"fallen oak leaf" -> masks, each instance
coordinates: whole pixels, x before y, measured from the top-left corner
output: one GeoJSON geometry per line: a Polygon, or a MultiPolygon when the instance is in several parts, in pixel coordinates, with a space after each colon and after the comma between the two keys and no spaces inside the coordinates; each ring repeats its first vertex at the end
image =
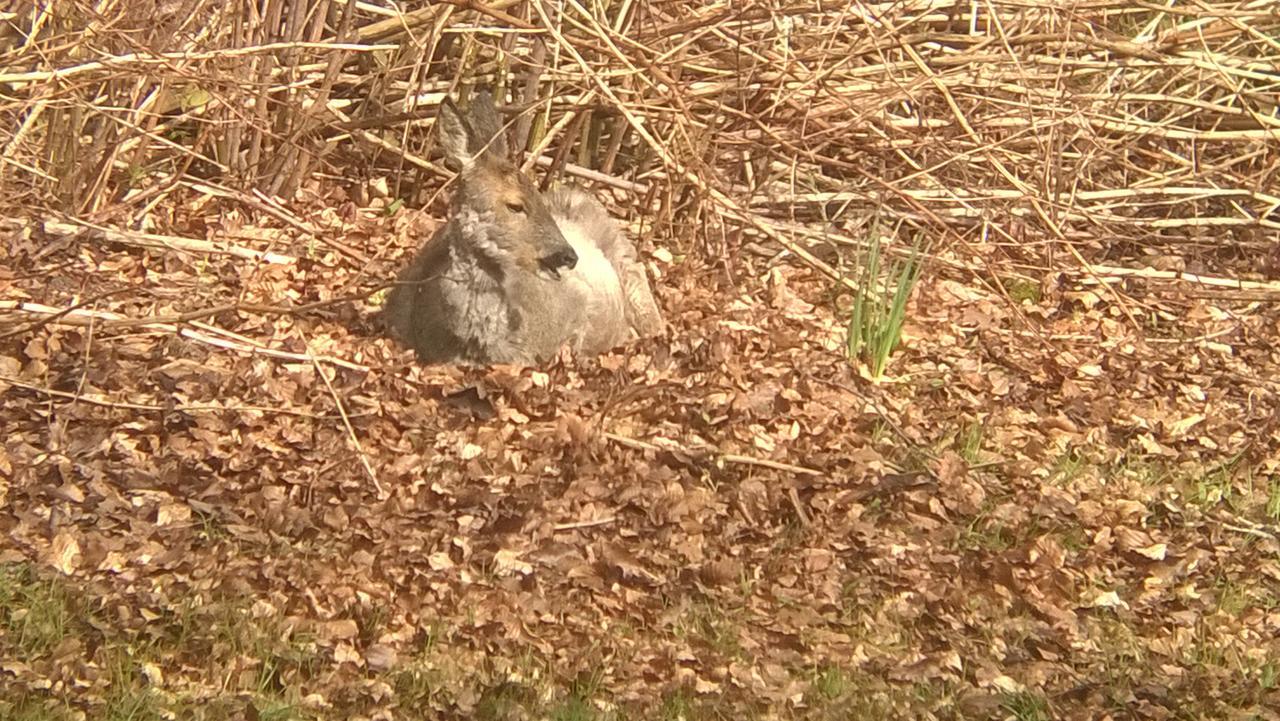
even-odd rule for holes
{"type": "Polygon", "coordinates": [[[1129,605],[1119,597],[1117,591],[1106,591],[1096,596],[1090,603],[1090,607],[1097,608],[1121,608],[1128,609],[1129,605]]]}
{"type": "Polygon", "coordinates": [[[47,563],[65,575],[72,575],[78,567],[82,555],[79,544],[75,537],[65,531],[60,531],[54,538],[47,555],[47,563]]]}
{"type": "Polygon", "coordinates": [[[1165,559],[1167,554],[1167,544],[1163,543],[1157,543],[1140,548],[1133,549],[1134,552],[1153,560],[1160,561],[1165,559]]]}

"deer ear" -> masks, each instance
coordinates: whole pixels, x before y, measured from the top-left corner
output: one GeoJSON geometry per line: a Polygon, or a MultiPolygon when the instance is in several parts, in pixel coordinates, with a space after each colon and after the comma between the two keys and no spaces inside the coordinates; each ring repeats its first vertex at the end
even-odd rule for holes
{"type": "Polygon", "coordinates": [[[475,134],[465,118],[451,98],[445,98],[438,111],[436,124],[439,142],[445,154],[446,159],[463,171],[470,169],[475,163],[478,149],[473,149],[473,138],[475,134]]]}
{"type": "Polygon", "coordinates": [[[482,89],[475,94],[469,106],[469,123],[474,135],[473,140],[478,142],[480,147],[473,149],[478,153],[483,149],[497,159],[508,160],[508,149],[501,119],[491,94],[487,89],[482,89]]]}

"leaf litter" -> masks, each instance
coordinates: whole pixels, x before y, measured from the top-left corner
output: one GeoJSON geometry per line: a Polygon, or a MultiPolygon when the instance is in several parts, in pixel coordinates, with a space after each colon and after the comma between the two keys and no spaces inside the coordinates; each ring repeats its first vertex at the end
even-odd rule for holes
{"type": "Polygon", "coordinates": [[[391,276],[430,221],[407,210],[389,218],[316,212],[311,221],[372,265],[278,229],[221,216],[238,235],[298,259],[289,265],[75,242],[36,262],[36,238],[9,243],[9,267],[27,271],[58,261],[68,269],[49,280],[28,271],[8,279],[7,298],[90,311],[8,334],[0,349],[6,434],[0,458],[6,576],[65,588],[76,628],[48,648],[32,647],[12,599],[0,635],[9,698],[59,698],[91,719],[102,715],[122,683],[221,719],[284,697],[301,718],[503,717],[496,700],[528,707],[576,694],[598,714],[651,714],[681,698],[731,714],[829,717],[871,707],[891,717],[982,717],[1034,693],[1067,718],[1096,718],[1097,710],[1173,719],[1190,702],[1202,715],[1279,708],[1280,610],[1276,508],[1278,429],[1274,306],[1152,297],[1168,320],[1137,330],[1107,298],[1053,285],[1041,301],[1015,304],[961,278],[925,274],[887,382],[869,383],[841,356],[843,326],[826,280],[804,268],[769,267],[764,285],[733,286],[694,262],[662,262],[660,295],[673,331],[596,359],[563,357],[541,369],[424,367],[380,332],[374,300],[340,301],[303,313],[236,310],[263,298],[303,305],[345,298],[372,278],[391,276]],[[118,677],[120,647],[139,654],[133,681],[118,677]],[[165,320],[227,303],[228,310],[192,321],[165,320]],[[156,324],[112,324],[115,318],[156,318],[156,324]]]}

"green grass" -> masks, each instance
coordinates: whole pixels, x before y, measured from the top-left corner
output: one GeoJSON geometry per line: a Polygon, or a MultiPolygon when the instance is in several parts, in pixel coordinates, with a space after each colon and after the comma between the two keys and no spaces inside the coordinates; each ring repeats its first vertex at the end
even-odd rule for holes
{"type": "Polygon", "coordinates": [[[677,636],[701,643],[714,652],[727,659],[739,659],[742,654],[737,625],[721,607],[708,602],[696,602],[689,605],[679,617],[675,630],[677,636]]]}
{"type": "Polygon", "coordinates": [[[903,712],[906,709],[948,709],[954,707],[954,688],[947,682],[919,682],[907,685],[888,684],[879,673],[869,674],[827,663],[817,669],[805,698],[805,704],[808,712],[800,717],[830,721],[845,721],[852,719],[918,718],[923,716],[903,712]]]}
{"type": "Polygon", "coordinates": [[[687,692],[681,691],[664,698],[659,710],[658,718],[662,721],[692,721],[699,718],[699,708],[696,701],[687,692]]]}
{"type": "Polygon", "coordinates": [[[193,519],[198,523],[199,530],[198,535],[205,542],[213,543],[230,538],[231,536],[220,519],[213,514],[205,513],[195,510],[192,515],[193,519]]]}
{"type": "Polygon", "coordinates": [[[444,675],[439,671],[424,664],[412,663],[391,672],[389,682],[401,704],[413,708],[425,708],[447,687],[444,675]]]}
{"type": "Polygon", "coordinates": [[[1002,504],[1010,502],[1008,497],[987,497],[981,508],[957,537],[956,543],[959,548],[972,551],[997,552],[1027,547],[1037,538],[1054,529],[1046,529],[1036,518],[1029,519],[1021,524],[1011,525],[1000,519],[996,513],[1002,504]]]}
{"type": "Polygon", "coordinates": [[[1043,696],[1027,691],[1023,691],[1015,693],[1007,694],[1002,700],[1000,706],[1013,719],[1017,721],[1049,721],[1054,718],[1051,714],[1047,700],[1043,696]]]}
{"type": "Polygon", "coordinates": [[[1255,599],[1249,587],[1226,578],[1219,578],[1216,591],[1218,611],[1235,618],[1248,609],[1255,606],[1255,599]]]}
{"type": "MultiPolygon", "coordinates": [[[[155,689],[144,670],[153,667],[162,671],[184,663],[198,665],[212,658],[247,658],[254,673],[226,678],[229,696],[249,693],[261,721],[287,721],[304,718],[294,701],[301,693],[299,682],[308,679],[319,662],[315,646],[303,635],[286,634],[277,619],[252,619],[246,599],[230,600],[205,606],[186,603],[164,611],[140,633],[113,634],[105,621],[95,623],[87,606],[61,577],[42,578],[29,564],[0,565],[0,656],[19,658],[30,664],[46,658],[62,644],[70,640],[95,649],[90,661],[107,675],[95,717],[108,721],[156,721],[184,716],[192,706],[203,709],[192,718],[220,718],[204,700],[198,703],[155,689]]],[[[15,721],[58,721],[71,717],[71,710],[49,699],[39,689],[14,689],[0,702],[0,718],[15,721]]]]}
{"type": "MultiPolygon", "coordinates": [[[[28,664],[43,660],[64,642],[87,634],[91,630],[83,626],[83,615],[62,585],[54,579],[40,578],[31,566],[24,564],[0,564],[0,658],[16,659],[28,664]]],[[[72,708],[40,689],[5,688],[0,685],[0,718],[15,721],[62,721],[76,718],[72,708]]]]}
{"type": "Polygon", "coordinates": [[[964,427],[955,441],[955,451],[971,466],[979,465],[981,461],[981,454],[984,437],[984,425],[979,421],[973,421],[964,427]]]}
{"type": "Polygon", "coordinates": [[[981,520],[975,520],[960,537],[960,548],[971,550],[993,552],[1000,552],[1008,550],[1017,546],[1017,530],[1009,528],[998,522],[989,522],[981,520]]]}
{"type": "Polygon", "coordinates": [[[1264,691],[1269,691],[1280,686],[1280,661],[1269,661],[1260,665],[1257,672],[1257,680],[1259,688],[1264,691]]]}
{"type": "Polygon", "coordinates": [[[72,709],[59,700],[32,696],[17,699],[6,699],[0,698],[0,718],[15,721],[71,721],[77,718],[72,709]]]}
{"type": "Polygon", "coordinates": [[[573,695],[556,704],[552,705],[548,712],[548,718],[552,721],[595,721],[604,717],[591,703],[586,697],[573,695]]]}
{"type": "Polygon", "coordinates": [[[1064,550],[1075,553],[1081,552],[1087,549],[1090,545],[1090,540],[1087,533],[1079,527],[1070,526],[1058,530],[1054,535],[1064,550]]]}
{"type": "Polygon", "coordinates": [[[751,713],[744,713],[742,707],[735,707],[725,702],[724,698],[714,694],[702,696],[693,693],[689,690],[681,688],[664,696],[655,715],[635,713],[620,717],[622,719],[634,719],[638,721],[655,717],[661,721],[722,721],[726,719],[740,719],[744,721],[754,721],[759,717],[751,713]]]}
{"type": "Polygon", "coordinates": [[[504,683],[485,690],[482,694],[475,708],[474,717],[479,721],[503,721],[515,717],[518,710],[535,706],[537,702],[537,698],[533,691],[521,685],[512,683],[504,683]]]}
{"type": "Polygon", "coordinates": [[[111,692],[103,717],[103,721],[163,721],[166,717],[165,710],[161,701],[150,692],[144,689],[136,689],[127,688],[111,692]]]}
{"type": "Polygon", "coordinates": [[[1010,298],[1016,303],[1029,302],[1033,304],[1038,304],[1042,297],[1042,292],[1039,284],[1028,279],[1012,277],[1000,279],[1010,298]]]}
{"type": "Polygon", "coordinates": [[[1089,465],[1087,460],[1082,453],[1075,449],[1058,457],[1050,470],[1050,482],[1061,484],[1068,483],[1080,477],[1088,469],[1089,465]]]}
{"type": "Polygon", "coordinates": [[[812,686],[812,694],[817,702],[839,699],[849,693],[853,685],[849,677],[844,670],[837,666],[827,665],[819,669],[812,686]]]}
{"type": "Polygon", "coordinates": [[[1280,523],[1280,477],[1265,474],[1256,467],[1245,463],[1242,454],[1237,454],[1215,464],[1204,466],[1190,464],[1174,465],[1165,459],[1138,454],[1129,456],[1115,471],[1114,475],[1133,481],[1150,488],[1166,488],[1184,498],[1188,504],[1204,511],[1220,508],[1253,522],[1266,525],[1280,523]]]}
{"type": "Polygon", "coordinates": [[[1152,487],[1159,487],[1168,483],[1173,476],[1173,472],[1164,461],[1156,457],[1140,455],[1132,455],[1127,457],[1122,465],[1117,469],[1119,474],[1135,480],[1143,486],[1152,487]]]}
{"type": "MultiPolygon", "coordinates": [[[[549,681],[543,684],[535,684],[532,676],[526,681],[504,681],[485,689],[481,694],[473,716],[479,721],[505,721],[509,719],[538,718],[554,721],[604,721],[622,717],[615,713],[600,710],[595,703],[598,693],[597,680],[570,684],[569,688],[561,692],[549,681]]],[[[536,678],[547,679],[549,675],[538,673],[536,678]]]]}
{"type": "Polygon", "coordinates": [[[1131,626],[1119,620],[1108,612],[1104,611],[1096,614],[1088,625],[1088,637],[1097,647],[1103,667],[1108,675],[1108,685],[1117,690],[1126,691],[1129,685],[1129,675],[1132,669],[1141,667],[1147,663],[1147,651],[1142,639],[1131,626]]]}
{"type": "Polygon", "coordinates": [[[1267,483],[1267,498],[1264,510],[1265,517],[1272,523],[1280,523],[1280,477],[1274,476],[1268,478],[1267,483]]]}
{"type": "MultiPolygon", "coordinates": [[[[324,689],[329,706],[313,710],[304,702],[313,685],[336,669],[324,645],[285,624],[283,609],[274,613],[254,598],[216,596],[149,609],[160,615],[139,628],[115,628],[110,610],[89,622],[95,603],[76,583],[26,564],[0,566],[0,657],[46,660],[70,640],[79,642],[103,676],[90,707],[69,708],[47,691],[0,678],[0,718],[4,721],[69,721],[74,718],[132,721],[179,719],[219,721],[249,714],[263,721],[298,721],[365,716],[388,704],[415,719],[453,710],[480,721],[627,721],[631,719],[702,721],[772,717],[771,702],[752,698],[749,691],[699,669],[699,680],[720,684],[716,691],[677,686],[674,675],[657,681],[648,707],[612,698],[605,664],[577,657],[571,668],[530,648],[492,659],[465,636],[465,624],[441,621],[421,628],[412,644],[398,648],[401,662],[390,671],[355,670],[361,681],[386,683],[388,696],[375,700],[355,688],[324,689]],[[177,683],[156,686],[145,672],[152,664],[177,683]],[[183,688],[218,689],[215,698],[189,696],[183,688]]],[[[1102,706],[1121,710],[1152,664],[1178,665],[1189,681],[1216,688],[1225,683],[1227,697],[1184,702],[1185,718],[1219,717],[1221,708],[1263,703],[1280,683],[1280,661],[1248,652],[1230,632],[1253,615],[1275,613],[1280,596],[1247,567],[1225,566],[1195,580],[1202,613],[1188,637],[1172,653],[1149,646],[1153,631],[1140,614],[1105,608],[1077,610],[1082,635],[1076,669],[1096,687],[1102,706]]],[[[1280,506],[1276,480],[1232,461],[1201,468],[1138,455],[1116,464],[1098,465],[1092,448],[1084,447],[1059,456],[1049,470],[1055,483],[1083,477],[1100,480],[1119,497],[1171,497],[1176,487],[1188,501],[1197,488],[1206,487],[1210,502],[1247,510],[1253,518],[1280,506]]],[[[911,711],[953,712],[963,681],[892,682],[838,658],[799,661],[788,669],[805,702],[796,719],[913,718],[911,711]]],[[[755,581],[745,577],[740,587],[726,587],[725,597],[670,594],[663,625],[655,628],[643,620],[612,626],[613,640],[641,639],[645,633],[671,633],[707,667],[756,664],[770,652],[745,644],[755,581]]],[[[1018,489],[987,487],[988,499],[971,518],[956,518],[947,538],[976,558],[1029,547],[1046,534],[1068,551],[1091,555],[1090,527],[1075,527],[1069,516],[1008,513],[1018,489]]],[[[855,572],[831,623],[878,662],[906,657],[922,638],[918,617],[898,611],[899,590],[870,587],[855,572]]],[[[981,640],[1019,649],[1039,628],[980,592],[961,598],[955,612],[991,634],[981,640]]],[[[1001,695],[982,693],[981,702],[1001,719],[1028,721],[1056,718],[1054,705],[1072,702],[1033,689],[1001,695]]],[[[1125,566],[1088,568],[1072,603],[1086,602],[1101,590],[1114,590],[1139,608],[1143,576],[1125,566]]],[[[952,449],[974,463],[983,449],[982,424],[973,421],[938,439],[932,450],[952,449]]],[[[377,641],[393,622],[386,608],[346,611],[358,624],[357,646],[377,641]]],[[[807,546],[808,532],[798,525],[780,534],[770,556],[785,559],[807,546]]],[[[1245,533],[1223,536],[1245,555],[1267,554],[1263,541],[1245,533]]],[[[875,500],[895,512],[900,499],[875,500]]],[[[875,523],[873,503],[861,520],[875,523]]],[[[1168,517],[1172,524],[1189,515],[1180,511],[1168,517]]]]}
{"type": "Polygon", "coordinates": [[[50,652],[69,636],[75,633],[79,615],[62,586],[54,581],[39,579],[28,565],[6,565],[0,567],[0,624],[4,628],[6,641],[14,646],[19,655],[24,658],[40,657],[50,652]]]}
{"type": "Polygon", "coordinates": [[[1231,473],[1229,468],[1222,466],[1210,470],[1203,474],[1190,479],[1192,491],[1189,495],[1189,501],[1206,508],[1222,504],[1230,506],[1234,495],[1234,487],[1231,473]]]}

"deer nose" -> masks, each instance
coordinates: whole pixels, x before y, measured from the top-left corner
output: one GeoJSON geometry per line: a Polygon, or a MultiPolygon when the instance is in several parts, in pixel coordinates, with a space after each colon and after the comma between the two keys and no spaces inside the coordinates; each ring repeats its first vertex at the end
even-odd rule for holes
{"type": "Polygon", "coordinates": [[[554,275],[558,275],[561,270],[568,270],[574,268],[578,260],[578,256],[571,246],[566,246],[558,250],[551,254],[543,257],[540,262],[544,269],[548,271],[554,275]]]}

